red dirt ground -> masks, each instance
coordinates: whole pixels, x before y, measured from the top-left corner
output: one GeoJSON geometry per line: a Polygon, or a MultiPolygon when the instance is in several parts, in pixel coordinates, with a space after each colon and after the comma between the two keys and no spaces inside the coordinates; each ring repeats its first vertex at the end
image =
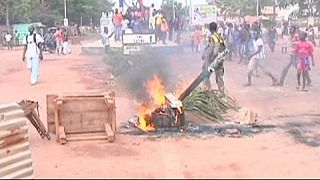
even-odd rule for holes
{"type": "MultiPolygon", "coordinates": [[[[56,143],[53,136],[52,141],[42,140],[30,123],[30,139],[36,178],[181,178],[293,178],[315,178],[320,176],[320,157],[319,146],[312,147],[302,143],[285,131],[279,130],[257,135],[252,138],[235,139],[218,137],[212,138],[178,137],[163,139],[154,139],[124,135],[117,135],[114,143],[108,143],[103,141],[83,142],[71,142],[63,146],[56,143]]],[[[0,104],[15,102],[26,98],[39,101],[42,121],[46,124],[46,94],[69,92],[76,92],[88,90],[106,90],[105,66],[100,57],[92,57],[80,56],[80,46],[73,46],[73,54],[64,56],[52,55],[45,55],[45,59],[42,63],[39,85],[30,87],[29,82],[29,73],[21,59],[22,49],[17,47],[12,51],[0,50],[0,91],[1,95],[0,104]]],[[[295,91],[295,76],[293,68],[288,75],[285,87],[270,87],[271,81],[263,76],[253,80],[254,86],[250,88],[244,88],[246,67],[233,62],[226,62],[226,87],[231,94],[236,97],[241,105],[255,110],[259,115],[259,121],[266,124],[283,125],[289,122],[296,122],[304,124],[319,119],[319,109],[320,91],[319,65],[312,72],[313,85],[306,94],[295,91]]],[[[172,58],[170,65],[173,75],[183,75],[188,79],[192,79],[199,72],[202,62],[198,56],[188,52],[182,55],[172,58]]],[[[135,112],[135,103],[122,93],[117,93],[117,123],[126,122],[135,112]]],[[[278,76],[283,65],[288,61],[286,55],[281,54],[279,47],[274,55],[268,51],[270,69],[278,76]]],[[[316,52],[316,64],[320,53],[317,47],[316,52]]]]}

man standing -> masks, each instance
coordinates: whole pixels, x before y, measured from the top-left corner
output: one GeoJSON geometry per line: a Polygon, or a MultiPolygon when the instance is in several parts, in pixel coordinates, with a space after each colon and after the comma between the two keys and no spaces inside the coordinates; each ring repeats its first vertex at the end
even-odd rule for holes
{"type": "Polygon", "coordinates": [[[306,85],[309,68],[310,64],[312,63],[313,67],[315,64],[313,58],[313,47],[311,43],[307,41],[306,42],[307,34],[308,33],[302,32],[299,37],[299,39],[300,39],[295,48],[295,51],[294,49],[297,59],[297,84],[298,82],[297,90],[300,90],[300,86],[301,87],[301,91],[307,91],[306,89],[306,85]],[[302,74],[303,83],[302,81],[302,88],[300,79],[302,74]]]}
{"type": "Polygon", "coordinates": [[[315,46],[316,46],[315,39],[315,32],[313,26],[312,27],[311,23],[307,29],[308,36],[307,34],[307,36],[309,41],[315,46]]]}
{"type": "Polygon", "coordinates": [[[167,44],[166,42],[168,30],[169,30],[168,23],[165,17],[162,17],[161,30],[161,37],[163,44],[167,44]]]}
{"type": "Polygon", "coordinates": [[[30,81],[31,85],[35,85],[39,79],[39,72],[40,60],[44,59],[43,58],[41,44],[45,42],[44,41],[41,36],[37,33],[35,31],[34,27],[32,26],[30,27],[29,28],[29,33],[24,40],[25,41],[25,45],[22,58],[23,61],[27,61],[27,67],[30,71],[30,81]]]}
{"type": "Polygon", "coordinates": [[[113,22],[115,30],[115,41],[120,41],[121,33],[122,29],[121,27],[121,23],[123,18],[121,13],[119,13],[118,9],[115,9],[115,13],[113,17],[113,22]]]}
{"type": "Polygon", "coordinates": [[[8,31],[5,36],[6,44],[8,48],[8,50],[12,50],[12,36],[9,31],[8,31]]]}
{"type": "Polygon", "coordinates": [[[15,46],[19,46],[19,41],[20,35],[17,30],[15,30],[14,37],[15,42],[15,46]]]}
{"type": "Polygon", "coordinates": [[[162,14],[159,9],[157,13],[155,16],[155,29],[156,37],[157,41],[161,39],[161,27],[163,15],[162,14]]]}
{"type": "Polygon", "coordinates": [[[290,55],[288,64],[283,68],[279,82],[279,86],[283,86],[284,85],[284,81],[289,70],[291,66],[296,66],[296,58],[295,49],[297,42],[298,44],[299,38],[298,32],[295,26],[292,26],[290,29],[290,44],[289,46],[291,50],[290,51],[290,55]]]}
{"type": "MultiPolygon", "coordinates": [[[[208,70],[209,66],[213,63],[217,65],[215,69],[215,79],[219,90],[222,96],[223,94],[223,97],[225,93],[224,82],[223,75],[224,77],[224,63],[223,65],[224,59],[219,62],[214,62],[215,58],[217,57],[218,53],[223,51],[226,49],[224,41],[222,37],[222,36],[217,33],[217,25],[214,21],[209,24],[209,29],[211,33],[211,35],[209,38],[208,43],[204,50],[204,54],[202,55],[202,59],[205,61],[202,67],[204,71],[208,70]]],[[[210,76],[209,76],[204,80],[206,90],[207,89],[211,89],[211,85],[210,76]]]]}
{"type": "Polygon", "coordinates": [[[62,53],[63,43],[63,34],[62,30],[58,27],[55,33],[56,47],[57,54],[60,55],[62,53]]]}
{"type": "Polygon", "coordinates": [[[271,52],[274,53],[275,49],[276,42],[277,38],[277,32],[275,28],[273,27],[272,26],[269,30],[268,35],[268,42],[271,52]]]}
{"type": "Polygon", "coordinates": [[[249,60],[250,60],[248,67],[248,83],[244,85],[247,86],[251,86],[252,84],[252,80],[251,82],[253,72],[259,67],[265,74],[271,78],[274,86],[277,85],[277,80],[270,72],[266,71],[264,65],[265,53],[264,48],[263,41],[259,33],[255,31],[254,36],[253,45],[254,53],[249,56],[249,60]]]}

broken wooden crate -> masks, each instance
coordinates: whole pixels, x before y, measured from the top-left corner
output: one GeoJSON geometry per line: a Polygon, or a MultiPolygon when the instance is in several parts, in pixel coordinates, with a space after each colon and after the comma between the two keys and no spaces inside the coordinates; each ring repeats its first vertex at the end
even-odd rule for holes
{"type": "Polygon", "coordinates": [[[115,94],[112,90],[111,92],[99,93],[78,93],[58,95],[47,95],[47,104],[48,132],[57,134],[56,135],[58,143],[64,144],[68,141],[87,140],[108,140],[109,142],[113,142],[115,138],[116,128],[116,117],[115,94]]]}
{"type": "Polygon", "coordinates": [[[0,106],[0,179],[12,179],[21,178],[32,179],[34,173],[33,166],[33,162],[31,157],[31,153],[29,141],[29,135],[28,128],[26,123],[27,119],[21,106],[16,103],[5,105],[0,106]]]}

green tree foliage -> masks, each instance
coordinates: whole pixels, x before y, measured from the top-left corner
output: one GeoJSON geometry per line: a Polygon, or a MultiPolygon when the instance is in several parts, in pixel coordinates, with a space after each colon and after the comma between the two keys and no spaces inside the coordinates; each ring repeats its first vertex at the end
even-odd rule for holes
{"type": "MultiPolygon", "coordinates": [[[[48,24],[54,25],[55,24],[62,24],[64,16],[64,0],[0,0],[0,17],[6,17],[6,4],[10,2],[9,9],[9,16],[12,24],[19,23],[26,23],[38,21],[48,24]]],[[[83,23],[89,25],[92,19],[92,24],[97,24],[102,12],[106,11],[110,11],[113,5],[110,1],[106,0],[67,0],[67,16],[70,22],[80,24],[81,18],[83,23]]]]}
{"type": "Polygon", "coordinates": [[[173,12],[175,12],[175,17],[178,16],[188,16],[189,11],[188,7],[184,6],[183,5],[183,4],[174,0],[163,0],[162,5],[162,9],[168,18],[174,17],[173,16],[173,12]]]}

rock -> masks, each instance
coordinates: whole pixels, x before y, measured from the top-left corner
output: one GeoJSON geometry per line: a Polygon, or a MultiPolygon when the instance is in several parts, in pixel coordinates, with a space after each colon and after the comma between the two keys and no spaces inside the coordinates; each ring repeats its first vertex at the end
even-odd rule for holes
{"type": "Polygon", "coordinates": [[[249,110],[245,108],[242,108],[236,113],[235,118],[235,122],[236,122],[240,124],[253,124],[257,122],[258,114],[255,112],[251,110],[249,110]]]}

